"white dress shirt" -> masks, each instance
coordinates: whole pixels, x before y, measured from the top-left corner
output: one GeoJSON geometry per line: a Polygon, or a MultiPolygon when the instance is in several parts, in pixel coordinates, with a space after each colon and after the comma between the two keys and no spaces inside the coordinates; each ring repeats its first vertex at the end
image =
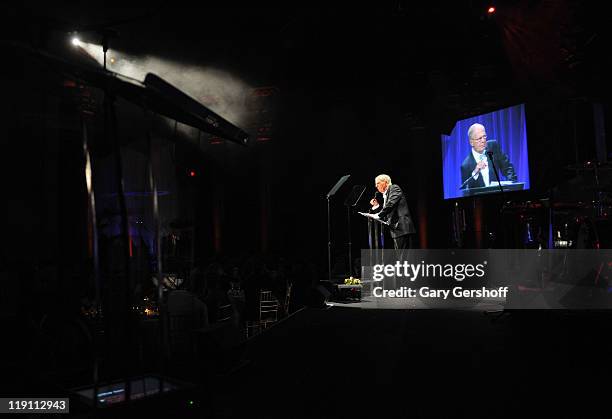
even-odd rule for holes
{"type": "Polygon", "coordinates": [[[490,185],[489,172],[489,167],[488,160],[486,154],[486,149],[482,154],[478,153],[472,148],[472,152],[473,156],[477,163],[483,160],[486,162],[486,166],[481,169],[479,173],[474,174],[474,171],[472,172],[474,180],[477,180],[480,174],[482,174],[485,187],[490,185]]]}

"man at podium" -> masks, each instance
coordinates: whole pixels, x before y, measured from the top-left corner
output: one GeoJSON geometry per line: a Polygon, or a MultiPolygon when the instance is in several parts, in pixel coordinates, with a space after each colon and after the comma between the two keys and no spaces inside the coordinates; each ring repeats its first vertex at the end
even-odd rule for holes
{"type": "Polygon", "coordinates": [[[461,189],[483,187],[489,186],[492,181],[496,181],[495,175],[492,168],[491,158],[493,158],[495,165],[507,181],[516,182],[517,178],[515,170],[507,155],[502,151],[499,143],[495,140],[491,140],[487,141],[487,137],[485,128],[482,124],[476,123],[469,127],[468,132],[468,137],[471,148],[470,154],[466,157],[461,166],[461,174],[462,184],[461,189]]]}
{"type": "MultiPolygon", "coordinates": [[[[375,214],[376,217],[388,222],[395,249],[408,249],[416,247],[415,235],[416,231],[412,220],[406,199],[401,189],[398,185],[392,184],[391,179],[388,175],[380,174],[375,179],[375,185],[377,190],[383,194],[383,205],[379,212],[375,214]]],[[[375,198],[370,201],[373,212],[381,208],[379,203],[375,198]]]]}

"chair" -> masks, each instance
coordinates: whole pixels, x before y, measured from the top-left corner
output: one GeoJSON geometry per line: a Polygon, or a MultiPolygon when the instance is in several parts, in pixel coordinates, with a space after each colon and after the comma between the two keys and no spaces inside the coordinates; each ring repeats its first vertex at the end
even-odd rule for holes
{"type": "Polygon", "coordinates": [[[292,286],[292,282],[288,282],[287,284],[287,288],[285,297],[284,306],[284,312],[285,316],[289,316],[289,308],[291,296],[292,286]]]}
{"type": "Polygon", "coordinates": [[[245,330],[247,339],[261,333],[262,329],[262,325],[260,321],[258,320],[254,321],[250,320],[247,320],[245,330]]]}
{"type": "Polygon", "coordinates": [[[259,311],[257,320],[248,320],[246,323],[246,335],[247,339],[260,333],[269,326],[269,325],[278,321],[278,313],[280,304],[277,298],[273,295],[272,291],[266,290],[261,290],[259,293],[259,311]]]}
{"type": "Polygon", "coordinates": [[[217,308],[217,322],[221,322],[231,320],[234,315],[234,308],[231,303],[227,303],[225,304],[220,304],[217,308]]]}
{"type": "Polygon", "coordinates": [[[264,326],[264,328],[267,327],[267,323],[277,322],[278,316],[279,302],[272,292],[268,290],[260,290],[260,303],[259,320],[264,326]]]}

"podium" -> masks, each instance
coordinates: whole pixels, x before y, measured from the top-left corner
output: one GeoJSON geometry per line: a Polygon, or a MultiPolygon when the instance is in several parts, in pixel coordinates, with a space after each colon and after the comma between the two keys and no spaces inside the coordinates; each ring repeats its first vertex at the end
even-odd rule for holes
{"type": "MultiPolygon", "coordinates": [[[[361,215],[367,218],[369,253],[369,265],[383,263],[384,255],[384,227],[389,225],[389,223],[383,220],[374,217],[375,214],[373,214],[362,212],[357,212],[361,215]],[[376,251],[380,249],[380,252],[376,251]]],[[[373,284],[371,280],[363,280],[370,275],[365,275],[364,267],[362,262],[362,284],[361,295],[366,296],[370,296],[372,291],[373,284]]]]}
{"type": "MultiPolygon", "coordinates": [[[[463,197],[479,195],[500,192],[498,184],[490,185],[491,186],[472,188],[466,189],[461,192],[463,197]]],[[[502,187],[505,192],[523,190],[525,183],[523,182],[507,182],[502,181],[502,187]]]]}
{"type": "Polygon", "coordinates": [[[368,243],[370,249],[384,249],[384,231],[383,227],[389,225],[389,223],[378,218],[374,218],[374,214],[359,212],[359,214],[367,218],[368,226],[368,243]]]}

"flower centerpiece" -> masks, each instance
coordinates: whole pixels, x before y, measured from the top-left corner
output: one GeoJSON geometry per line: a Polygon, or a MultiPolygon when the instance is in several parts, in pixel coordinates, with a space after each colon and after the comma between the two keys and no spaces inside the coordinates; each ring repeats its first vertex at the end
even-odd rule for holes
{"type": "Polygon", "coordinates": [[[359,278],[355,278],[351,276],[350,278],[346,278],[344,281],[344,284],[347,285],[360,285],[361,283],[359,278]]]}

